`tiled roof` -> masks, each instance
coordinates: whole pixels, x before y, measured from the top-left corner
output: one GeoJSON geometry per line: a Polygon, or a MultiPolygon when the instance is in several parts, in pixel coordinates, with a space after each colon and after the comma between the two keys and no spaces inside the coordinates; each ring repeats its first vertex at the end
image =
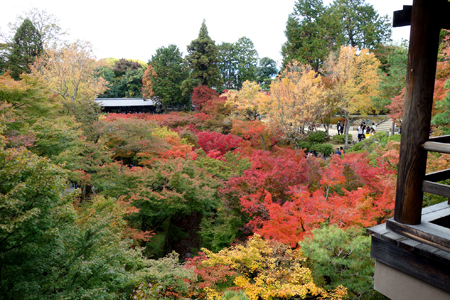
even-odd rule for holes
{"type": "Polygon", "coordinates": [[[155,101],[151,99],[135,98],[96,98],[95,101],[101,105],[103,107],[120,107],[139,106],[153,106],[157,103],[155,101]]]}

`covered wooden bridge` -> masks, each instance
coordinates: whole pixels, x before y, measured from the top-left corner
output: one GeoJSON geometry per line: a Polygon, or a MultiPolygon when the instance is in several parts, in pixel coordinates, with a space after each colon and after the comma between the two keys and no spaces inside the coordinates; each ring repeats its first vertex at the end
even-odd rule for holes
{"type": "Polygon", "coordinates": [[[394,13],[394,26],[411,25],[402,131],[394,218],[383,224],[370,228],[369,232],[372,236],[371,256],[376,259],[375,278],[375,289],[394,300],[450,299],[450,203],[446,201],[422,210],[423,192],[432,193],[450,198],[450,187],[437,182],[450,178],[450,169],[426,175],[427,152],[450,153],[450,136],[429,138],[440,29],[450,29],[450,3],[446,0],[414,0],[412,6],[405,6],[403,10],[394,13]]]}
{"type": "Polygon", "coordinates": [[[138,112],[147,113],[154,113],[162,111],[160,106],[158,111],[158,102],[151,99],[137,98],[96,98],[95,100],[102,108],[102,112],[115,113],[140,113],[138,112]]]}

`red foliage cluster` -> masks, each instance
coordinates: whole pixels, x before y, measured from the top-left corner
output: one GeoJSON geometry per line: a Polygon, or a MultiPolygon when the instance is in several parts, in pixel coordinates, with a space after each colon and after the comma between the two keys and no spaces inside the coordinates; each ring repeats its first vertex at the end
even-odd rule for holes
{"type": "Polygon", "coordinates": [[[243,176],[232,178],[226,183],[224,188],[220,191],[224,200],[228,206],[235,208],[240,208],[240,199],[248,199],[251,197],[255,202],[253,206],[248,206],[248,210],[252,210],[251,214],[257,216],[259,211],[261,216],[267,216],[266,211],[258,202],[263,203],[264,196],[266,191],[270,193],[281,202],[289,200],[288,187],[298,184],[306,184],[314,178],[319,178],[314,173],[317,168],[311,168],[312,160],[306,160],[303,151],[299,151],[283,148],[274,147],[274,152],[263,151],[259,150],[255,151],[248,158],[252,163],[252,167],[244,172],[243,176]]]}
{"type": "Polygon", "coordinates": [[[236,272],[232,270],[229,266],[225,266],[220,264],[217,264],[213,266],[206,266],[203,262],[209,259],[203,252],[199,252],[197,256],[191,259],[187,259],[185,267],[189,269],[194,267],[194,271],[197,276],[196,281],[190,282],[190,293],[195,296],[199,299],[205,297],[204,293],[199,293],[199,291],[204,291],[205,288],[210,288],[218,284],[227,282],[230,278],[236,275],[236,272]]]}
{"type": "Polygon", "coordinates": [[[254,121],[243,121],[236,119],[233,122],[233,126],[230,132],[242,137],[244,139],[250,141],[250,146],[255,149],[261,149],[268,150],[279,141],[278,136],[273,133],[267,125],[258,120],[254,121]]]}
{"type": "Polygon", "coordinates": [[[107,121],[112,122],[118,119],[141,119],[149,121],[153,121],[161,126],[165,126],[169,128],[174,128],[181,127],[189,125],[197,125],[206,120],[210,118],[210,117],[202,113],[198,113],[193,115],[183,113],[172,112],[168,114],[150,114],[146,113],[142,114],[135,113],[129,114],[124,114],[110,113],[106,116],[104,120],[107,121]]]}
{"type": "Polygon", "coordinates": [[[276,157],[270,157],[265,152],[261,153],[255,152],[255,157],[251,157],[252,168],[245,172],[243,176],[231,179],[222,191],[224,198],[228,201],[238,198],[243,212],[249,215],[250,221],[246,224],[252,231],[268,238],[272,238],[295,247],[296,243],[307,233],[325,223],[345,227],[356,225],[365,226],[372,226],[388,217],[394,208],[395,183],[394,172],[388,165],[380,160],[378,166],[371,166],[365,153],[350,153],[342,157],[334,156],[327,167],[323,167],[314,159],[305,159],[302,154],[296,154],[289,150],[284,150],[276,157]]]}
{"type": "Polygon", "coordinates": [[[215,158],[221,158],[226,152],[234,150],[241,146],[243,142],[242,138],[232,134],[225,135],[217,132],[209,131],[199,132],[197,134],[198,139],[197,143],[205,152],[209,156],[215,158]]]}
{"type": "Polygon", "coordinates": [[[204,85],[196,86],[193,90],[192,100],[192,104],[194,105],[196,110],[201,111],[203,106],[209,101],[211,100],[219,97],[219,94],[213,89],[209,87],[204,85]]]}

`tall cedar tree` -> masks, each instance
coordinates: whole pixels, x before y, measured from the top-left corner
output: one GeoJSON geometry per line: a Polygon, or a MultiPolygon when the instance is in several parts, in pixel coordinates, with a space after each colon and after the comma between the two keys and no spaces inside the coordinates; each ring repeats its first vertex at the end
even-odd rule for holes
{"type": "Polygon", "coordinates": [[[30,69],[29,65],[33,63],[35,59],[43,50],[43,46],[41,36],[33,24],[29,19],[25,19],[20,27],[18,28],[13,40],[12,50],[9,56],[9,67],[11,71],[11,76],[16,80],[20,80],[20,74],[25,72],[29,73],[30,69]]]}
{"type": "Polygon", "coordinates": [[[176,45],[171,44],[167,47],[162,47],[156,50],[156,53],[149,62],[149,67],[153,69],[153,72],[149,73],[152,89],[155,96],[157,96],[164,105],[179,104],[185,104],[189,101],[188,97],[182,95],[181,83],[188,78],[189,74],[183,62],[182,54],[176,45]]]}
{"type": "Polygon", "coordinates": [[[258,61],[259,57],[256,49],[254,49],[254,44],[249,38],[245,37],[241,37],[236,43],[237,54],[238,60],[238,66],[237,83],[239,90],[245,81],[256,81],[256,74],[258,65],[258,61]]]}
{"type": "Polygon", "coordinates": [[[287,42],[282,46],[283,64],[285,66],[294,60],[311,66],[315,72],[318,72],[321,66],[326,59],[330,51],[336,50],[341,41],[339,40],[340,36],[336,30],[337,26],[336,22],[329,16],[329,12],[324,5],[322,0],[298,0],[295,5],[294,12],[290,14],[287,22],[285,34],[287,38],[287,42]]]}
{"type": "Polygon", "coordinates": [[[217,46],[219,55],[219,69],[222,75],[223,83],[223,89],[237,89],[236,81],[237,67],[237,53],[236,44],[232,43],[223,42],[217,46]]]}
{"type": "Polygon", "coordinates": [[[221,74],[218,67],[219,61],[218,57],[219,57],[217,48],[214,41],[209,37],[205,21],[204,19],[201,27],[198,38],[194,40],[187,47],[189,55],[185,56],[191,70],[190,77],[183,82],[183,95],[189,95],[192,93],[193,87],[200,85],[204,85],[217,88],[221,86],[222,82],[221,74]]]}

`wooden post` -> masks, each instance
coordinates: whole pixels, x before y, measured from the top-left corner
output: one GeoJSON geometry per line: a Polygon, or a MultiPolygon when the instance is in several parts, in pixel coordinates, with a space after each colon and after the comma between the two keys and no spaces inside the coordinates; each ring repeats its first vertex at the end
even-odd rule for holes
{"type": "Polygon", "coordinates": [[[446,0],[414,0],[412,9],[411,28],[406,83],[406,88],[402,126],[400,152],[398,171],[397,188],[394,219],[398,222],[406,224],[420,224],[422,203],[423,199],[422,184],[426,169],[426,152],[422,146],[429,137],[432,105],[440,29],[439,20],[441,15],[439,9],[446,0]]]}

